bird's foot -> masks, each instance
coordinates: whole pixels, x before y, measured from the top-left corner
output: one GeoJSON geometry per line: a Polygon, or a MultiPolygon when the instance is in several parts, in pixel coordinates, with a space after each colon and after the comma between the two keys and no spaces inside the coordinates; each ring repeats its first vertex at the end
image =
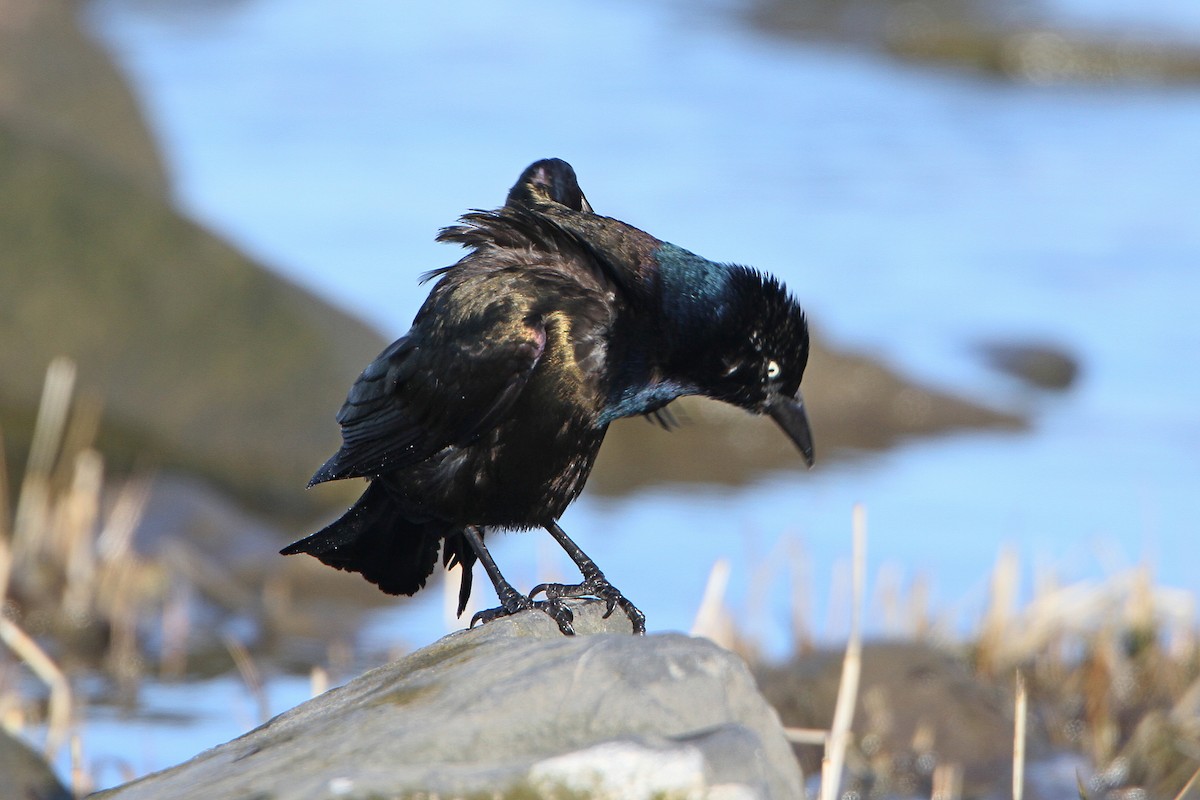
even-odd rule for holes
{"type": "Polygon", "coordinates": [[[614,611],[619,606],[631,622],[634,635],[644,635],[646,631],[645,615],[635,606],[614,586],[602,574],[598,574],[587,578],[581,583],[572,585],[553,583],[540,584],[532,589],[529,596],[531,598],[540,593],[544,593],[547,600],[539,602],[554,603],[558,602],[563,598],[572,598],[593,597],[603,600],[606,604],[606,611],[603,616],[606,620],[614,611]]]}
{"type": "Polygon", "coordinates": [[[485,624],[499,618],[513,615],[529,609],[541,610],[555,620],[561,632],[565,635],[576,635],[573,626],[573,612],[557,598],[548,598],[543,601],[535,601],[510,588],[500,596],[501,606],[477,612],[471,619],[469,627],[474,627],[477,623],[485,624]]]}

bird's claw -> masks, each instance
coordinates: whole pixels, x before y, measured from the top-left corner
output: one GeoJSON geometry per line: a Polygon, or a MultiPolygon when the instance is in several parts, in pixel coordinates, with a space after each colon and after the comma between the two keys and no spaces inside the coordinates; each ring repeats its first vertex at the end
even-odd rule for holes
{"type": "Polygon", "coordinates": [[[477,623],[482,625],[501,617],[508,616],[515,612],[509,611],[502,607],[497,607],[489,609],[482,610],[474,614],[470,621],[469,628],[473,628],[477,623]]]}
{"type": "Polygon", "coordinates": [[[573,612],[557,597],[548,597],[542,601],[533,601],[531,598],[514,591],[500,598],[501,606],[480,611],[472,616],[469,628],[473,628],[477,623],[482,625],[503,617],[511,616],[526,610],[533,609],[541,610],[554,620],[564,635],[575,635],[573,624],[573,612]]]}
{"type": "Polygon", "coordinates": [[[605,601],[606,609],[603,618],[608,619],[619,605],[630,621],[635,634],[644,635],[646,631],[645,624],[645,615],[635,606],[615,587],[602,576],[586,578],[582,583],[573,585],[553,583],[544,583],[534,587],[529,594],[530,598],[541,593],[546,594],[546,603],[557,602],[563,598],[571,598],[594,597],[605,601]]]}
{"type": "Polygon", "coordinates": [[[566,635],[575,635],[573,624],[574,614],[568,606],[557,599],[548,599],[544,601],[535,601],[534,606],[542,610],[556,621],[561,632],[566,635]]]}

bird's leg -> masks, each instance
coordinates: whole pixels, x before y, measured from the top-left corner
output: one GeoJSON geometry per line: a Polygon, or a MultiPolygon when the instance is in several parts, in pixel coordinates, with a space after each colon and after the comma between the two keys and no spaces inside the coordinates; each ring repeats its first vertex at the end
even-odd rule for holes
{"type": "Polygon", "coordinates": [[[547,531],[552,535],[578,567],[584,579],[581,584],[567,585],[554,583],[540,584],[530,591],[530,598],[544,591],[549,602],[563,598],[596,597],[605,601],[607,606],[604,618],[608,618],[619,605],[631,622],[634,634],[645,635],[645,615],[622,595],[620,591],[610,583],[595,563],[573,542],[555,521],[545,525],[547,531]]]}
{"type": "Polygon", "coordinates": [[[487,549],[478,528],[474,526],[466,526],[463,532],[465,538],[476,554],[492,582],[500,602],[500,607],[480,611],[471,618],[470,627],[478,623],[484,624],[498,618],[512,615],[528,609],[536,608],[545,612],[555,620],[564,635],[574,635],[573,623],[573,612],[555,598],[549,598],[545,601],[535,602],[515,589],[502,575],[487,549]]]}

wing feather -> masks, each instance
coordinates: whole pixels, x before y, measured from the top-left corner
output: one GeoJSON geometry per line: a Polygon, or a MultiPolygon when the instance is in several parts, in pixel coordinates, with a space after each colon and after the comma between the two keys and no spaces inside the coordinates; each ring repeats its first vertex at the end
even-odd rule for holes
{"type": "Polygon", "coordinates": [[[337,417],[342,429],[343,447],[316,472],[309,485],[342,478],[370,476],[419,463],[449,445],[467,445],[503,420],[522,391],[545,347],[546,333],[540,321],[515,320],[503,314],[485,313],[456,320],[440,315],[428,330],[417,329],[390,345],[359,375],[337,417]],[[470,338],[459,335],[470,329],[470,338]]]}

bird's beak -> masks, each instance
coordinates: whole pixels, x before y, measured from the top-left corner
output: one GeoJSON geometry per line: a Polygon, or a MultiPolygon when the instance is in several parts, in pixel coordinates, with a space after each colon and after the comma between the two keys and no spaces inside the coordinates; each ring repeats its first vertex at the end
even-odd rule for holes
{"type": "Polygon", "coordinates": [[[814,450],[811,430],[800,393],[798,390],[795,396],[777,395],[773,397],[767,407],[766,411],[796,445],[804,456],[807,466],[811,468],[814,463],[814,450]]]}

